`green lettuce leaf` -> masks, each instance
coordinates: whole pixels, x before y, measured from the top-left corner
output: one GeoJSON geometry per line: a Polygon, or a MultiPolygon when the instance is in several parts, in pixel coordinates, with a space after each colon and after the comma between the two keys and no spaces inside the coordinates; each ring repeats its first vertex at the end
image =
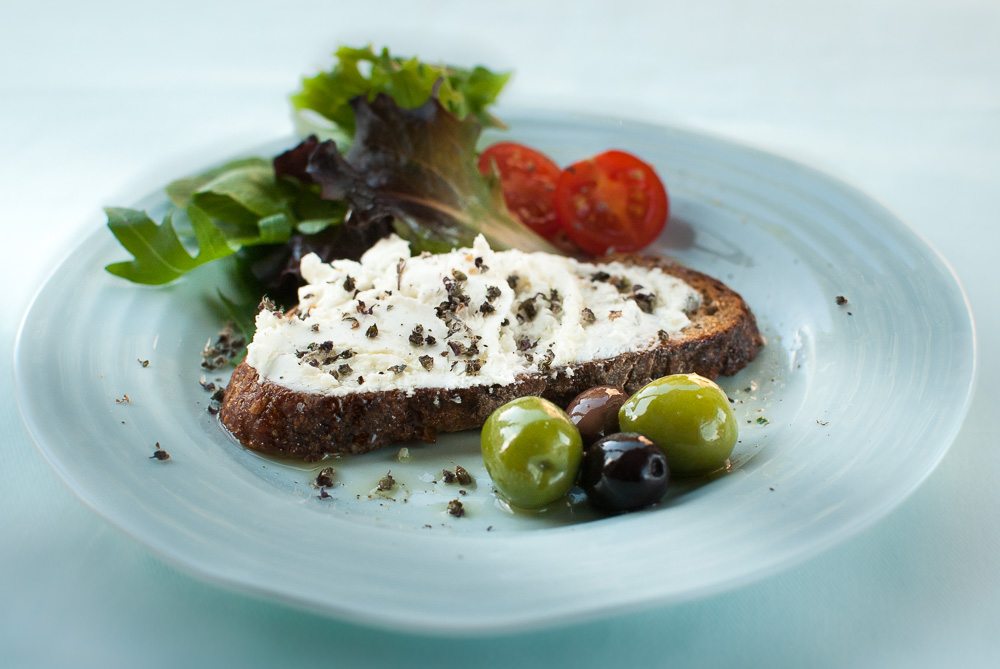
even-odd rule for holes
{"type": "Polygon", "coordinates": [[[356,134],[350,149],[344,156],[332,140],[319,144],[309,158],[308,173],[322,188],[323,197],[337,201],[346,200],[352,207],[350,226],[392,217],[397,233],[409,240],[414,250],[435,252],[470,245],[477,234],[484,234],[493,247],[560,253],[555,247],[512,217],[505,205],[497,180],[483,178],[476,167],[476,145],[482,126],[471,116],[461,119],[451,113],[434,97],[415,109],[404,109],[388,95],[378,94],[371,103],[364,97],[355,98],[352,104],[356,121],[356,134]]]}
{"type": "Polygon", "coordinates": [[[488,112],[488,108],[495,100],[510,77],[510,73],[497,73],[479,65],[470,69],[446,65],[433,65],[411,58],[392,56],[386,48],[377,53],[370,46],[362,48],[341,47],[335,54],[337,61],[333,68],[302,80],[301,89],[291,96],[292,107],[298,112],[296,119],[301,134],[317,134],[325,139],[332,139],[345,147],[354,134],[356,125],[351,100],[361,95],[371,100],[378,94],[386,94],[392,97],[400,107],[410,109],[422,106],[435,92],[443,107],[461,119],[472,114],[484,126],[503,127],[502,122],[488,112]]]}
{"type": "Polygon", "coordinates": [[[242,246],[284,243],[295,231],[313,235],[331,225],[340,224],[346,212],[346,205],[322,199],[316,186],[297,179],[277,175],[271,160],[246,159],[231,162],[222,167],[176,181],[167,186],[167,192],[176,206],[184,208],[194,205],[209,215],[230,243],[242,246]]]}
{"type": "Polygon", "coordinates": [[[234,160],[196,175],[181,178],[173,181],[164,188],[168,197],[175,206],[180,209],[186,209],[191,203],[192,195],[214,179],[228,172],[246,167],[267,167],[271,164],[270,160],[258,157],[247,158],[234,160]]]}
{"type": "Polygon", "coordinates": [[[225,171],[201,186],[191,194],[191,203],[211,216],[227,239],[241,245],[260,243],[281,243],[290,235],[294,217],[290,210],[290,196],[276,180],[273,168],[269,165],[239,167],[225,171]]]}

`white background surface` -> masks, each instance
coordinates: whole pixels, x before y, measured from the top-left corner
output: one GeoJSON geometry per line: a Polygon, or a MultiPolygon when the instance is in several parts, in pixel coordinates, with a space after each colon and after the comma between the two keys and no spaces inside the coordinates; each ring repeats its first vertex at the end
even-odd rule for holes
{"type": "Polygon", "coordinates": [[[0,6],[0,281],[6,301],[0,336],[0,666],[357,665],[602,665],[993,666],[1000,662],[1000,523],[995,482],[1000,471],[991,383],[1000,371],[1000,303],[993,275],[1000,186],[1000,4],[989,2],[724,2],[506,3],[502,7],[453,2],[310,3],[202,2],[8,2],[0,6]],[[165,565],[83,506],[65,489],[30,443],[15,409],[10,354],[15,328],[38,282],[83,232],[99,224],[98,210],[150,170],[243,136],[251,143],[289,130],[286,94],[338,44],[369,41],[423,57],[516,70],[505,104],[614,114],[702,129],[798,159],[846,180],[887,205],[945,256],[963,281],[975,314],[980,345],[979,385],[966,426],[941,466],[903,506],[868,531],[804,564],[742,589],[693,603],[627,615],[580,626],[496,639],[440,640],[363,629],[207,586],[165,565]]]}

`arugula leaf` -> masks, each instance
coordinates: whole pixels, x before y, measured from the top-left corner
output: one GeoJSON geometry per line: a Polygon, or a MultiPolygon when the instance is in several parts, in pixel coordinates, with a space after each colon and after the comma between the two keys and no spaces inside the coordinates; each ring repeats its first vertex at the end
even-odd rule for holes
{"type": "Polygon", "coordinates": [[[307,172],[322,188],[323,198],[348,201],[352,208],[352,225],[392,217],[397,233],[410,241],[414,250],[440,251],[471,244],[477,234],[483,233],[494,247],[560,253],[558,249],[513,218],[505,207],[498,181],[483,179],[476,166],[476,143],[482,127],[473,117],[459,119],[433,97],[416,109],[403,109],[387,94],[378,94],[372,102],[361,96],[352,101],[356,122],[356,136],[347,155],[340,154],[334,141],[322,142],[310,155],[307,172]]]}
{"type": "Polygon", "coordinates": [[[168,213],[161,224],[157,225],[145,212],[123,208],[106,208],[108,227],[121,244],[133,255],[133,260],[114,263],[105,266],[108,272],[137,283],[148,284],[164,284],[205,263],[230,255],[235,252],[222,234],[212,223],[208,215],[195,207],[189,207],[188,214],[199,250],[193,258],[183,246],[173,226],[172,213],[168,213]]]}
{"type": "Polygon", "coordinates": [[[333,139],[345,147],[354,134],[356,125],[351,100],[361,95],[371,100],[378,94],[389,94],[399,106],[409,109],[421,106],[435,93],[446,109],[461,119],[472,114],[483,126],[504,127],[501,121],[487,111],[511,76],[509,72],[496,73],[482,66],[469,69],[446,65],[433,65],[411,58],[393,56],[384,47],[378,54],[368,45],[362,48],[342,47],[335,52],[337,62],[332,69],[303,79],[300,90],[291,96],[292,107],[298,111],[296,122],[302,134],[317,134],[326,139],[333,139]]]}

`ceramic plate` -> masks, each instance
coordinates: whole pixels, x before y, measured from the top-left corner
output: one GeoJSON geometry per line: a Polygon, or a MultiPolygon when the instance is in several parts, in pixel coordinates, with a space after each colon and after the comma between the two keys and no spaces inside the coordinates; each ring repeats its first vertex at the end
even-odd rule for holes
{"type": "MultiPolygon", "coordinates": [[[[508,137],[538,147],[564,164],[612,147],[635,151],[656,167],[671,191],[672,218],[656,249],[725,281],[744,296],[757,316],[768,345],[749,369],[720,382],[734,401],[742,432],[727,475],[676,486],[657,509],[600,519],[576,496],[542,514],[513,514],[496,501],[481,463],[476,432],[448,436],[435,445],[408,444],[408,461],[393,447],[359,457],[308,465],[261,458],[231,440],[207,411],[209,397],[199,384],[201,347],[220,329],[212,301],[224,275],[209,266],[167,288],[134,287],[105,273],[102,266],[125,255],[102,225],[60,265],[37,296],[22,324],[16,354],[16,381],[25,422],[46,457],[83,501],[166,559],[206,579],[361,622],[403,629],[454,633],[500,631],[550,624],[698,597],[777,571],[853,534],[893,508],[923,480],[943,456],[964,418],[974,370],[974,339],[968,307],[954,277],[937,255],[885,210],[854,190],[801,165],[725,141],[671,128],[566,115],[513,115],[508,137]],[[337,483],[323,500],[310,484],[321,465],[337,468],[337,483]],[[441,469],[466,466],[476,481],[465,487],[443,483],[441,469]],[[388,495],[372,490],[388,470],[400,485],[388,495]],[[449,500],[461,499],[467,515],[456,519],[445,511],[449,500]],[[150,459],[156,441],[173,455],[166,463],[150,459]]],[[[132,204],[153,210],[166,205],[159,191],[132,204]]],[[[155,185],[208,166],[193,163],[187,171],[156,175],[155,185]]],[[[288,139],[247,153],[268,155],[292,143],[288,139]]],[[[208,372],[206,381],[222,383],[222,375],[208,372]]]]}

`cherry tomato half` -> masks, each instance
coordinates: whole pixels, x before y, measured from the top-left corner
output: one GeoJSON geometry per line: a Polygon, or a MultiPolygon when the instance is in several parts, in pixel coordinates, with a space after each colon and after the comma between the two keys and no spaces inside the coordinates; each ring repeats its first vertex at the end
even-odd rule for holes
{"type": "Polygon", "coordinates": [[[665,187],[651,166],[626,152],[611,150],[567,167],[557,182],[555,197],[555,208],[559,223],[570,239],[586,252],[595,255],[603,255],[609,252],[629,252],[639,250],[655,239],[665,226],[669,213],[669,201],[665,187]]]}
{"type": "Polygon", "coordinates": [[[492,145],[483,151],[478,162],[479,171],[487,176],[492,172],[494,164],[499,174],[502,193],[507,207],[519,220],[541,236],[549,238],[560,230],[554,207],[554,193],[561,171],[558,165],[542,153],[523,145],[511,142],[501,142],[492,145]]]}

